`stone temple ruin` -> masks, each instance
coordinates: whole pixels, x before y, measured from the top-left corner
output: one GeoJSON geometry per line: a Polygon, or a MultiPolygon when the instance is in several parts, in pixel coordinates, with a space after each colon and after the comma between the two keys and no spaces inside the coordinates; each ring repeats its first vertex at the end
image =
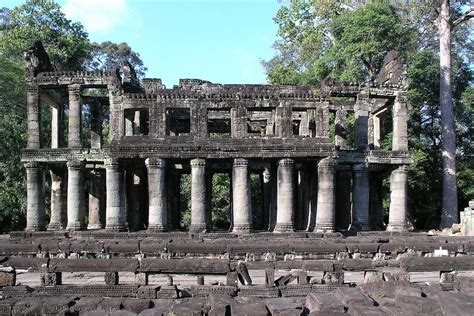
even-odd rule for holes
{"type": "MultiPolygon", "coordinates": [[[[407,141],[406,96],[399,77],[404,70],[390,53],[375,84],[367,85],[333,81],[327,77],[322,84],[310,86],[222,85],[199,80],[181,80],[179,85],[167,90],[158,79],[138,80],[128,63],[121,72],[76,72],[54,71],[41,44],[37,41],[29,51],[27,71],[28,145],[21,155],[27,170],[27,225],[25,230],[0,237],[0,314],[118,315],[471,315],[474,307],[474,238],[463,236],[434,236],[420,232],[411,232],[407,214],[407,167],[410,163],[407,141]],[[229,230],[212,227],[212,176],[216,173],[228,174],[231,181],[229,230]],[[191,221],[188,231],[183,231],[180,180],[191,174],[191,221]],[[388,175],[390,182],[390,201],[388,223],[384,220],[382,182],[388,175]],[[260,206],[252,202],[251,176],[259,178],[260,206]],[[51,111],[50,129],[41,125],[45,107],[51,111]],[[45,207],[51,205],[50,222],[46,223],[45,207]],[[382,143],[391,142],[391,151],[381,150],[382,143]],[[46,185],[50,183],[50,201],[44,194],[46,185]],[[83,125],[82,118],[87,115],[91,125],[83,125]]],[[[473,204],[463,212],[464,230],[472,230],[473,204]]]]}
{"type": "Polygon", "coordinates": [[[295,230],[325,232],[351,228],[357,231],[385,228],[382,199],[383,172],[390,171],[390,208],[387,231],[403,231],[407,229],[407,166],[410,162],[407,141],[407,114],[405,93],[395,77],[378,78],[382,83],[374,87],[326,79],[321,85],[291,86],[214,84],[206,81],[185,79],[171,89],[164,87],[159,79],[144,79],[142,86],[128,63],[124,68],[122,79],[119,72],[80,72],[44,71],[27,77],[28,123],[28,144],[22,155],[27,171],[27,230],[87,229],[172,231],[179,230],[180,214],[180,176],[191,173],[191,217],[190,232],[212,232],[210,203],[213,173],[231,174],[231,231],[235,233],[257,231],[290,232],[295,230]],[[50,107],[52,113],[50,146],[45,146],[40,120],[42,103],[50,107]],[[51,175],[51,221],[45,224],[43,187],[45,170],[51,175]],[[250,174],[259,174],[263,205],[257,209],[251,206],[250,174]],[[355,116],[354,149],[348,146],[347,118],[353,112],[355,116]],[[103,114],[109,119],[109,137],[107,145],[102,138],[103,114]],[[381,139],[392,132],[391,151],[380,150],[381,139]],[[86,105],[90,116],[90,133],[84,133],[82,120],[86,105]],[[382,128],[381,119],[391,120],[392,129],[382,128]],[[253,223],[251,215],[260,211],[261,223],[253,223]],[[89,180],[87,206],[85,180],[89,180]]]}

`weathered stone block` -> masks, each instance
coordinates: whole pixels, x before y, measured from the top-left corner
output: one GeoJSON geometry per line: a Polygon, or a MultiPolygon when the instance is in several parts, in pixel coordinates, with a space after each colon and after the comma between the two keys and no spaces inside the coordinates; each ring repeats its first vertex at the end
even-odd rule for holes
{"type": "Polygon", "coordinates": [[[378,307],[362,305],[353,304],[349,309],[349,313],[353,316],[383,316],[387,314],[378,307]]]}
{"type": "Polygon", "coordinates": [[[115,272],[105,272],[104,277],[105,284],[110,286],[119,284],[119,276],[118,272],[114,271],[115,272]]]}
{"type": "Polygon", "coordinates": [[[397,305],[406,309],[411,310],[415,312],[422,313],[440,313],[440,308],[436,300],[428,298],[419,297],[402,295],[398,295],[395,299],[397,305]]]}
{"type": "Polygon", "coordinates": [[[98,310],[109,312],[112,311],[120,310],[122,307],[123,298],[110,298],[106,297],[101,300],[98,305],[98,310]]]}
{"type": "Polygon", "coordinates": [[[177,288],[175,285],[171,286],[167,285],[165,286],[161,286],[160,290],[157,293],[157,298],[161,299],[164,298],[178,298],[178,293],[177,288]]]}
{"type": "Polygon", "coordinates": [[[135,284],[140,285],[148,285],[148,273],[144,272],[135,273],[135,284]]]}
{"type": "Polygon", "coordinates": [[[14,286],[16,283],[16,271],[13,269],[9,270],[11,271],[0,271],[0,287],[9,286],[14,286]]]}
{"type": "Polygon", "coordinates": [[[333,295],[327,294],[320,294],[310,293],[306,298],[305,306],[311,313],[315,311],[316,312],[339,312],[344,313],[344,306],[340,300],[333,295]]]}
{"type": "Polygon", "coordinates": [[[41,272],[41,285],[44,286],[52,286],[61,285],[62,283],[62,273],[60,272],[41,272]]]}
{"type": "Polygon", "coordinates": [[[122,301],[122,303],[123,309],[137,314],[142,312],[142,311],[151,307],[151,303],[150,300],[145,299],[133,298],[127,298],[122,301]]]}
{"type": "Polygon", "coordinates": [[[137,298],[146,299],[156,299],[157,295],[157,291],[159,291],[160,287],[158,286],[140,286],[138,289],[137,294],[137,298]]]}
{"type": "Polygon", "coordinates": [[[96,310],[99,308],[99,304],[102,300],[104,298],[98,297],[81,297],[70,309],[72,312],[82,314],[83,312],[96,310]]]}
{"type": "Polygon", "coordinates": [[[364,283],[372,283],[383,282],[384,280],[383,276],[383,272],[377,271],[365,271],[364,276],[364,283]]]}
{"type": "Polygon", "coordinates": [[[268,312],[264,304],[262,303],[251,303],[249,304],[237,304],[231,305],[231,315],[236,316],[267,316],[268,312]]]}
{"type": "Polygon", "coordinates": [[[342,272],[325,272],[323,278],[323,280],[324,284],[328,284],[330,285],[334,284],[335,285],[340,285],[344,283],[344,272],[340,271],[342,272]]]}
{"type": "Polygon", "coordinates": [[[355,304],[367,306],[373,306],[374,304],[373,300],[365,294],[357,287],[341,287],[336,290],[335,294],[343,304],[347,307],[349,307],[355,304]]]}

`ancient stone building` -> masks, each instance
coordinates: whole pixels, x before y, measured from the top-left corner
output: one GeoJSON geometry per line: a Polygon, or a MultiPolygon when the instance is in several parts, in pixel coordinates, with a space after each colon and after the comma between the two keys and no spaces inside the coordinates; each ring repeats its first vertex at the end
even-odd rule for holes
{"type": "MultiPolygon", "coordinates": [[[[159,79],[137,80],[132,67],[127,64],[121,72],[86,72],[54,71],[48,61],[31,62],[27,74],[28,144],[22,156],[27,172],[27,230],[81,230],[85,229],[170,231],[180,228],[180,178],[187,173],[191,175],[191,232],[212,231],[210,203],[213,173],[229,173],[231,180],[231,230],[236,233],[254,231],[287,232],[297,230],[330,232],[339,229],[371,230],[384,229],[398,231],[407,230],[407,166],[410,162],[407,143],[407,114],[405,93],[390,72],[383,73],[376,83],[368,85],[333,81],[329,78],[319,85],[295,86],[220,84],[191,79],[180,80],[179,85],[168,90],[159,79]],[[259,175],[262,204],[258,209],[251,202],[250,175],[259,175]],[[390,206],[388,223],[384,223],[382,182],[385,176],[390,180],[390,206]],[[51,221],[45,223],[45,182],[51,182],[51,221]],[[391,151],[381,150],[381,142],[391,135],[391,151]],[[41,113],[50,113],[51,121],[42,127],[41,113]],[[261,223],[252,223],[254,212],[260,212],[261,223]]],[[[393,68],[393,59],[387,64],[393,68]]]]}

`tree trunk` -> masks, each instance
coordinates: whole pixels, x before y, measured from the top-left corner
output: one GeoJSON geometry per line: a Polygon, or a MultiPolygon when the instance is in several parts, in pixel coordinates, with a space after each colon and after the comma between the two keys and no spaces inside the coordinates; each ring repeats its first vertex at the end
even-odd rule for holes
{"type": "Polygon", "coordinates": [[[458,223],[458,218],[456,174],[456,156],[454,118],[452,102],[451,79],[451,35],[450,12],[450,0],[443,0],[441,4],[439,29],[440,37],[440,100],[442,133],[442,183],[443,187],[442,208],[440,228],[451,227],[453,223],[458,223]]]}

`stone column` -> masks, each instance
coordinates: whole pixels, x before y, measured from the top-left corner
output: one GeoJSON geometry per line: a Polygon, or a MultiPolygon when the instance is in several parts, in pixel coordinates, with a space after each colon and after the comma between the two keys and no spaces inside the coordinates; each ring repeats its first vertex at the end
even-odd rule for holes
{"type": "Polygon", "coordinates": [[[84,183],[83,164],[79,161],[68,161],[67,165],[68,169],[68,177],[67,200],[67,213],[68,219],[67,230],[80,230],[84,228],[85,218],[85,198],[84,183]]]}
{"type": "Polygon", "coordinates": [[[392,151],[408,151],[407,121],[407,116],[406,95],[399,93],[397,93],[394,103],[393,112],[393,128],[392,151]]]}
{"type": "Polygon", "coordinates": [[[328,157],[321,160],[318,164],[318,192],[317,203],[316,224],[315,231],[333,232],[335,228],[335,163],[331,157],[328,157]]]}
{"type": "Polygon", "coordinates": [[[294,221],[295,217],[294,202],[294,162],[292,159],[281,159],[278,164],[277,181],[278,181],[277,188],[277,217],[274,232],[289,232],[294,231],[294,221]]]}
{"type": "Polygon", "coordinates": [[[356,103],[354,107],[355,115],[355,145],[357,150],[366,150],[368,145],[368,125],[369,105],[369,100],[367,95],[361,93],[357,97],[356,103]]]}
{"type": "Polygon", "coordinates": [[[347,149],[347,112],[343,109],[341,109],[336,111],[335,122],[335,145],[341,149],[347,149]]]}
{"type": "Polygon", "coordinates": [[[82,108],[80,95],[81,89],[80,85],[73,84],[68,86],[69,96],[69,120],[68,143],[68,147],[72,148],[77,147],[81,147],[82,119],[82,108]]]}
{"type": "Polygon", "coordinates": [[[63,146],[63,125],[62,125],[64,113],[63,109],[59,104],[58,107],[51,107],[52,116],[51,123],[51,148],[59,148],[63,146]]]}
{"type": "Polygon", "coordinates": [[[91,148],[101,148],[102,146],[102,120],[101,104],[99,102],[95,102],[90,105],[91,116],[91,148]]]}
{"type": "Polygon", "coordinates": [[[101,170],[91,170],[89,180],[89,204],[88,229],[100,229],[104,228],[105,210],[103,207],[105,203],[103,203],[104,199],[104,188],[103,183],[104,179],[101,170]]]}
{"type": "Polygon", "coordinates": [[[373,128],[373,141],[374,149],[380,149],[381,134],[380,125],[380,119],[378,115],[374,115],[372,116],[373,128]]]}
{"type": "Polygon", "coordinates": [[[252,227],[252,204],[251,197],[250,176],[248,164],[248,160],[239,158],[234,160],[233,166],[232,183],[233,215],[233,232],[238,233],[247,233],[251,231],[252,227]]]}
{"type": "Polygon", "coordinates": [[[408,167],[403,165],[392,171],[390,178],[390,187],[391,193],[390,198],[389,221],[387,228],[387,231],[404,231],[408,229],[407,220],[407,195],[408,179],[407,175],[408,171],[408,167]]]}
{"type": "Polygon", "coordinates": [[[269,168],[265,168],[262,174],[263,182],[262,188],[263,202],[263,229],[267,230],[270,228],[272,209],[272,192],[271,177],[271,173],[269,168]]]}
{"type": "Polygon", "coordinates": [[[51,180],[51,211],[50,222],[48,226],[48,230],[56,230],[65,229],[67,224],[67,174],[63,168],[53,168],[50,170],[51,180]]]}
{"type": "Polygon", "coordinates": [[[366,165],[362,164],[357,164],[353,166],[353,209],[351,229],[356,230],[369,230],[369,173],[366,165]]]}
{"type": "Polygon", "coordinates": [[[154,158],[147,158],[146,163],[148,174],[148,185],[149,209],[148,230],[158,231],[163,232],[168,230],[167,194],[166,177],[166,162],[164,159],[154,158]]]}
{"type": "Polygon", "coordinates": [[[133,135],[138,136],[141,134],[141,112],[139,111],[134,111],[133,126],[133,135]]]}
{"type": "Polygon", "coordinates": [[[207,203],[206,168],[206,160],[197,158],[192,160],[191,161],[191,219],[190,232],[204,232],[208,230],[206,223],[208,207],[207,203]]]}
{"type": "Polygon", "coordinates": [[[126,222],[127,218],[125,200],[124,176],[124,172],[116,159],[112,159],[105,162],[106,172],[106,225],[105,229],[112,230],[122,231],[126,230],[126,222]]]}
{"type": "Polygon", "coordinates": [[[27,178],[27,211],[26,218],[27,222],[26,229],[28,231],[35,231],[44,230],[45,222],[44,197],[44,189],[43,185],[44,181],[42,166],[35,162],[30,162],[26,164],[27,178]]]}
{"type": "Polygon", "coordinates": [[[27,131],[28,129],[27,138],[27,148],[33,149],[37,149],[41,148],[41,115],[39,99],[39,92],[37,86],[28,86],[26,90],[27,94],[27,131]]]}

